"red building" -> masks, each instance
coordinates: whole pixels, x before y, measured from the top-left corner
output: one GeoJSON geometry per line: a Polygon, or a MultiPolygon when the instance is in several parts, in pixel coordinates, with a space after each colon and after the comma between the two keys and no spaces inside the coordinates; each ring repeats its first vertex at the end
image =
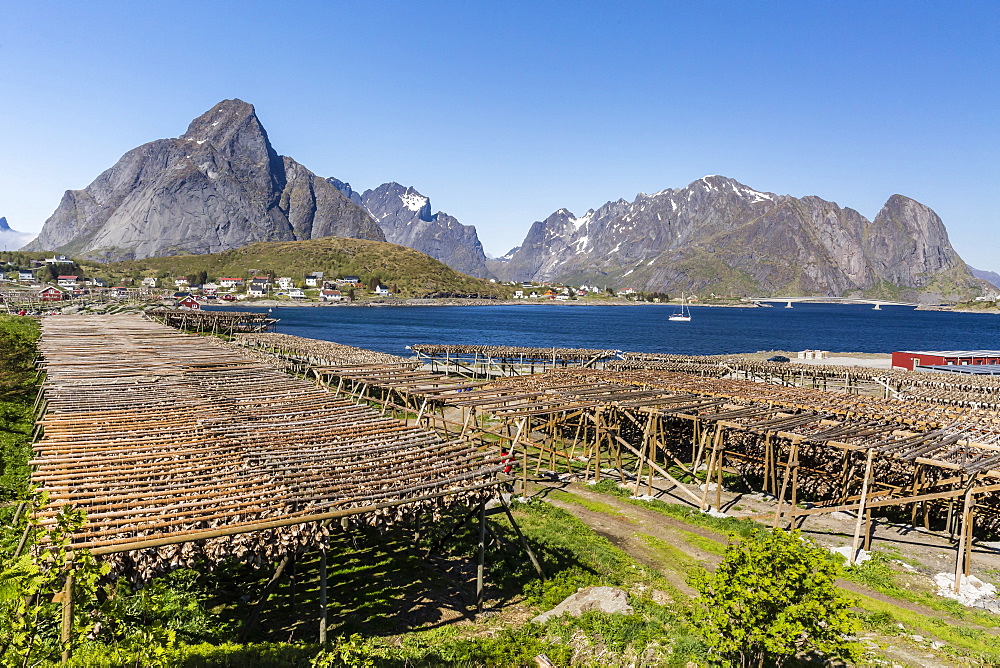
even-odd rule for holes
{"type": "Polygon", "coordinates": [[[41,301],[45,302],[60,301],[66,298],[64,291],[54,286],[49,286],[39,292],[39,297],[41,301]]]}
{"type": "Polygon", "coordinates": [[[973,365],[1000,364],[1000,351],[990,350],[979,350],[975,351],[898,351],[892,353],[892,367],[910,370],[914,370],[918,366],[947,365],[973,365]]]}
{"type": "Polygon", "coordinates": [[[200,304],[197,300],[190,296],[187,296],[179,302],[178,306],[194,310],[197,310],[201,308],[200,304]]]}

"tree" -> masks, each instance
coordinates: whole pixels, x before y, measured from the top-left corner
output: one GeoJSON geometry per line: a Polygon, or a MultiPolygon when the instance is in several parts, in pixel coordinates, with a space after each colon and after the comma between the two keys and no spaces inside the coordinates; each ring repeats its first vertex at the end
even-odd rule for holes
{"type": "Polygon", "coordinates": [[[797,654],[815,652],[852,661],[860,655],[860,646],[846,638],[856,632],[856,624],[849,612],[852,602],[839,594],[834,584],[840,568],[829,553],[803,537],[798,531],[786,532],[761,530],[727,549],[723,560],[714,574],[701,570],[692,575],[690,582],[700,593],[693,608],[692,619],[695,627],[713,653],[731,664],[745,668],[782,665],[797,654]]]}

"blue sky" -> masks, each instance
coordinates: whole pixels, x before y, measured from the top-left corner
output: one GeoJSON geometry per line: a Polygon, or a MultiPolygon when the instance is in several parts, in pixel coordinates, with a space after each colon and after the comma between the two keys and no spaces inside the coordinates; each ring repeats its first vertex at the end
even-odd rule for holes
{"type": "Polygon", "coordinates": [[[37,231],[66,190],[85,186],[129,149],[150,140],[181,135],[190,120],[225,98],[238,97],[254,104],[275,148],[323,176],[335,176],[362,190],[392,180],[418,188],[435,207],[477,227],[487,251],[497,256],[520,242],[531,223],[564,206],[579,215],[608,201],[685,185],[706,174],[724,174],[760,190],[800,196],[815,194],[873,217],[892,193],[905,194],[932,207],[942,218],[959,253],[973,266],[1000,271],[1000,177],[998,116],[1000,57],[1000,2],[986,2],[565,2],[49,2],[43,0],[0,5],[0,212],[20,231],[37,231]]]}

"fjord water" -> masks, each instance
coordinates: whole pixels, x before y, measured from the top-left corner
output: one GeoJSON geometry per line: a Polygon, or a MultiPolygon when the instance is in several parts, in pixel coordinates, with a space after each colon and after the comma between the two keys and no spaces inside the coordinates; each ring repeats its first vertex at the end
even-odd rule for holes
{"type": "Polygon", "coordinates": [[[569,347],[614,349],[628,351],[702,355],[778,350],[822,349],[837,352],[885,353],[895,350],[971,350],[1000,348],[1000,319],[999,315],[915,310],[904,307],[885,307],[876,311],[869,305],[797,304],[792,308],[732,308],[692,307],[692,322],[668,322],[673,305],[605,306],[555,304],[502,306],[310,307],[273,308],[273,316],[280,319],[276,332],[331,341],[406,356],[406,346],[418,343],[512,345],[538,347],[569,347]]]}

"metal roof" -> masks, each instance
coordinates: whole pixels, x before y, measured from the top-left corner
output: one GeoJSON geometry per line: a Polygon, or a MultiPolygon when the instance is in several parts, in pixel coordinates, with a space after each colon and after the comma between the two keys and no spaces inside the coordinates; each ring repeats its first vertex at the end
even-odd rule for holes
{"type": "Polygon", "coordinates": [[[1000,375],[1000,364],[955,365],[917,365],[916,369],[923,370],[928,370],[936,372],[943,372],[958,373],[974,375],[1000,375]]]}
{"type": "Polygon", "coordinates": [[[1000,350],[953,350],[949,351],[895,351],[901,353],[923,355],[933,355],[945,357],[1000,357],[1000,350]]]}

